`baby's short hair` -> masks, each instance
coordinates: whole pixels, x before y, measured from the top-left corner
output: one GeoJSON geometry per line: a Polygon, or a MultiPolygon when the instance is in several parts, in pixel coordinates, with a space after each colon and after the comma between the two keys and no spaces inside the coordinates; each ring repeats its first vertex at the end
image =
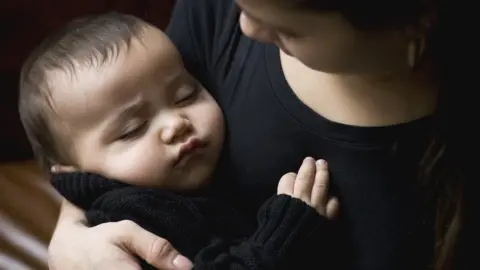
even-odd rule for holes
{"type": "Polygon", "coordinates": [[[22,67],[19,86],[19,112],[21,121],[36,158],[44,170],[48,173],[52,166],[57,164],[70,165],[75,165],[72,159],[71,151],[68,147],[68,138],[63,138],[53,126],[52,121],[55,114],[52,104],[51,91],[54,86],[48,77],[49,72],[58,70],[74,76],[79,66],[98,67],[117,57],[120,51],[128,48],[133,38],[140,38],[144,30],[148,24],[144,21],[133,16],[113,12],[104,14],[80,18],[73,20],[54,34],[46,38],[31,54],[22,67]]]}

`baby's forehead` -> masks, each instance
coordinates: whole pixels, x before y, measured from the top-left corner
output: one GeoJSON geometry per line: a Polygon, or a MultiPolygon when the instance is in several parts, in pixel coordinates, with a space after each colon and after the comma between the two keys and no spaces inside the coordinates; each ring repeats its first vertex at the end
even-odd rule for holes
{"type": "Polygon", "coordinates": [[[118,52],[116,56],[101,63],[95,62],[74,62],[71,68],[51,70],[48,74],[48,81],[51,92],[51,103],[57,113],[66,121],[78,124],[97,122],[108,112],[122,104],[129,102],[146,89],[155,88],[159,90],[173,77],[184,70],[180,55],[173,45],[164,34],[156,29],[145,30],[142,40],[133,40],[129,47],[118,52]]]}
{"type": "Polygon", "coordinates": [[[116,100],[119,96],[120,91],[113,91],[109,84],[112,84],[112,71],[110,65],[106,64],[100,68],[84,67],[80,67],[74,70],[56,70],[50,71],[48,75],[49,92],[49,103],[54,113],[67,125],[80,127],[91,122],[96,121],[102,116],[103,112],[116,105],[116,100]]]}

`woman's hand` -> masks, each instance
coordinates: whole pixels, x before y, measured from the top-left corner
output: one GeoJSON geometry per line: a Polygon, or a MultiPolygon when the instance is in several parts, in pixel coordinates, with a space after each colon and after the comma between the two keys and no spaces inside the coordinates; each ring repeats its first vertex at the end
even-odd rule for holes
{"type": "Polygon", "coordinates": [[[191,269],[192,265],[190,261],[178,253],[169,242],[145,230],[134,223],[129,221],[102,224],[92,228],[88,228],[81,223],[82,218],[78,218],[81,211],[66,201],[63,206],[61,215],[49,247],[49,268],[55,270],[71,269],[76,270],[108,269],[123,270],[133,270],[142,269],[135,258],[136,254],[152,265],[162,270],[178,270],[191,269]]]}
{"type": "Polygon", "coordinates": [[[280,180],[278,186],[278,194],[286,194],[301,200],[317,210],[319,214],[331,219],[335,218],[339,211],[339,204],[338,199],[329,196],[328,192],[329,186],[329,174],[326,161],[322,160],[315,161],[313,158],[306,158],[297,173],[286,173],[280,180]]]}

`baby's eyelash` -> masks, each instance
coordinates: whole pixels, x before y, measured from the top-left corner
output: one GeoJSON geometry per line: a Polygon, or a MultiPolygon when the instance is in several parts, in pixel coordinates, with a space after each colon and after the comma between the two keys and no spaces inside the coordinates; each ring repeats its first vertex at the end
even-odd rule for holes
{"type": "Polygon", "coordinates": [[[137,138],[140,135],[144,132],[148,124],[148,121],[145,121],[137,125],[132,128],[128,128],[124,131],[122,133],[117,139],[118,140],[129,140],[137,138]]]}

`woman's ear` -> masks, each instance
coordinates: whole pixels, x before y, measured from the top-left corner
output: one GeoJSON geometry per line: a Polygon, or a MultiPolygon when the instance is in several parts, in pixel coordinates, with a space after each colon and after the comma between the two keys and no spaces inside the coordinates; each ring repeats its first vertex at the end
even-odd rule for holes
{"type": "Polygon", "coordinates": [[[53,173],[62,173],[77,172],[79,171],[76,167],[72,166],[68,166],[57,164],[53,166],[52,165],[50,172],[53,173]]]}

